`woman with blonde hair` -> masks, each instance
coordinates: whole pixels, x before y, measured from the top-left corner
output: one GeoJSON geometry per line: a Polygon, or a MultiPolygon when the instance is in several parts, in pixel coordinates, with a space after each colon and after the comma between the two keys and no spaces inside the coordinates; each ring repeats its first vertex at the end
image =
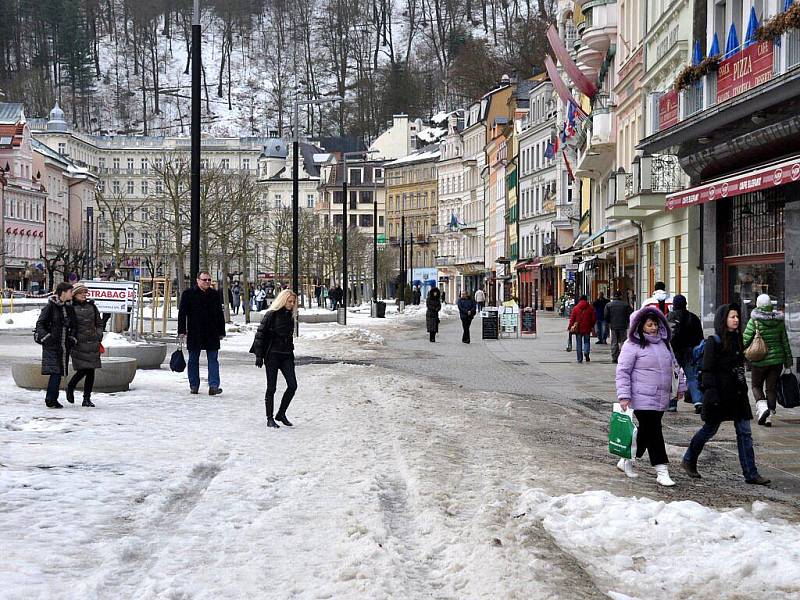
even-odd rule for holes
{"type": "Polygon", "coordinates": [[[266,363],[267,388],[265,395],[265,405],[268,428],[279,428],[278,421],[287,426],[293,425],[286,417],[286,411],[297,389],[297,383],[295,372],[293,337],[297,307],[297,295],[292,291],[287,289],[280,292],[271,304],[261,321],[250,350],[256,357],[255,365],[260,368],[266,363]],[[287,386],[277,413],[273,419],[274,400],[277,384],[277,377],[279,370],[283,375],[287,386]]]}

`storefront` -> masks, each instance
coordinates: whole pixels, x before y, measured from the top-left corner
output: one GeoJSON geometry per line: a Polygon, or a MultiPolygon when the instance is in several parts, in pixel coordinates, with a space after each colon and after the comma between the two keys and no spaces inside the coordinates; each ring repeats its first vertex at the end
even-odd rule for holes
{"type": "Polygon", "coordinates": [[[516,268],[518,277],[519,295],[518,302],[521,307],[536,307],[541,297],[540,284],[540,264],[538,259],[530,259],[517,263],[516,268]]]}

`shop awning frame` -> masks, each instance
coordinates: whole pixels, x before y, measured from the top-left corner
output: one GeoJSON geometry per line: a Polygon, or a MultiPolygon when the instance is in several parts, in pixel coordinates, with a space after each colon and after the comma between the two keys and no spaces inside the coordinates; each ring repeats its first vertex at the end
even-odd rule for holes
{"type": "Polygon", "coordinates": [[[587,253],[590,254],[595,254],[599,251],[607,251],[619,246],[623,245],[637,238],[637,236],[633,235],[621,239],[603,243],[588,247],[584,247],[558,255],[556,258],[556,265],[563,266],[569,262],[564,263],[562,257],[571,257],[577,254],[587,253]],[[557,260],[562,258],[562,261],[557,260]]]}

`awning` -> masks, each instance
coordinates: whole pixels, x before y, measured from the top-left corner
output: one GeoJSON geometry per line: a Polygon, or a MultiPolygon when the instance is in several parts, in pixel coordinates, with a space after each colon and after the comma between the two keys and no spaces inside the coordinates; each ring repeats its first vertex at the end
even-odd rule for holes
{"type": "Polygon", "coordinates": [[[800,155],[794,157],[744,171],[675,193],[666,195],[666,209],[669,210],[701,204],[720,199],[733,197],[744,194],[789,184],[800,180],[800,155]]]}
{"type": "Polygon", "coordinates": [[[555,259],[555,264],[561,266],[573,263],[572,258],[575,254],[584,253],[588,253],[593,254],[599,251],[607,251],[627,243],[636,239],[636,235],[630,236],[621,239],[592,246],[585,247],[558,255],[555,259]]]}
{"type": "Polygon", "coordinates": [[[609,227],[607,226],[601,229],[587,238],[585,242],[583,242],[582,246],[587,246],[591,244],[594,240],[600,237],[609,231],[609,227]]]}

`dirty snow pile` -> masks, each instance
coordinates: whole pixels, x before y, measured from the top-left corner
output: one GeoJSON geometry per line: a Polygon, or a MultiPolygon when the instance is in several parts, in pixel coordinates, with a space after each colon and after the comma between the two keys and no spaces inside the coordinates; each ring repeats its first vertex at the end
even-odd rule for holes
{"type": "Polygon", "coordinates": [[[342,326],[335,324],[331,324],[327,327],[318,327],[313,328],[307,327],[301,328],[300,341],[307,340],[333,342],[350,342],[358,344],[379,345],[385,345],[385,341],[384,337],[365,328],[349,326],[342,326]]]}
{"type": "Polygon", "coordinates": [[[531,489],[521,497],[520,512],[540,522],[561,548],[582,564],[602,589],[618,600],[627,598],[650,599],[796,598],[800,597],[800,527],[770,515],[768,503],[755,501],[750,512],[741,508],[721,512],[692,501],[663,502],[644,498],[619,497],[605,491],[595,491],[552,497],[539,489],[531,489]]]}
{"type": "Polygon", "coordinates": [[[107,348],[116,347],[133,346],[139,344],[146,344],[147,342],[143,340],[139,341],[130,338],[122,334],[110,332],[104,334],[102,342],[103,346],[107,348]]]}
{"type": "Polygon", "coordinates": [[[3,313],[0,317],[0,329],[28,329],[33,330],[40,314],[40,309],[30,310],[21,312],[9,313],[3,313]]]}

